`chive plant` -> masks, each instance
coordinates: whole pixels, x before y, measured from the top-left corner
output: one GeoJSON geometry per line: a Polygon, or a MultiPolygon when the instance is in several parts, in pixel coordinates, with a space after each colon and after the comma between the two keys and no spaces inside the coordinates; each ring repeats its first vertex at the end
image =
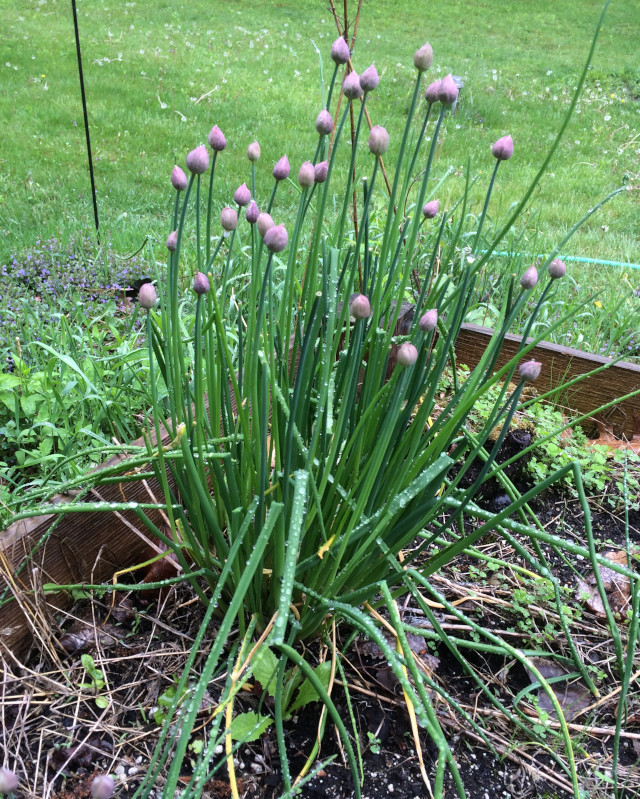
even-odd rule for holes
{"type": "MultiPolygon", "coordinates": [[[[433,164],[438,134],[459,91],[450,75],[426,87],[424,107],[419,102],[433,54],[427,44],[415,54],[416,73],[411,103],[382,223],[372,224],[372,198],[377,196],[381,160],[390,145],[385,127],[372,126],[366,148],[360,146],[365,103],[380,81],[375,67],[343,77],[341,109],[334,122],[329,104],[314,121],[319,138],[314,157],[299,167],[299,205],[292,228],[277,223],[276,195],[291,169],[286,155],[276,161],[271,188],[255,185],[256,144],[249,145],[252,193],[244,183],[220,215],[222,234],[212,236],[214,173],[205,145],[187,154],[188,181],[171,173],[176,194],[167,269],[158,274],[159,310],[149,309],[148,346],[166,385],[170,431],[179,448],[179,458],[156,458],[157,467],[169,466],[177,491],[164,497],[175,516],[171,543],[182,561],[209,570],[211,589],[241,531],[244,538],[220,602],[224,611],[243,578],[245,565],[266,525],[271,529],[269,544],[242,601],[238,622],[242,631],[251,617],[261,631],[276,612],[276,640],[307,638],[320,632],[327,613],[314,597],[358,603],[372,600],[389,569],[384,553],[398,554],[456,498],[459,502],[451,523],[460,518],[482,483],[494,470],[496,455],[516,409],[525,380],[535,380],[540,366],[526,363],[515,371],[527,348],[496,375],[492,375],[502,340],[539,281],[534,265],[508,285],[493,341],[479,365],[440,407],[438,389],[443,370],[452,364],[453,346],[475,292],[483,257],[461,269],[435,268],[436,255],[446,242],[444,264],[460,265],[460,224],[444,242],[451,214],[433,198],[433,164]],[[192,241],[196,251],[188,261],[197,265],[195,324],[191,333],[181,318],[181,264],[192,241]],[[505,383],[485,424],[471,442],[464,432],[469,410],[501,378],[505,383]],[[345,144],[342,130],[353,107],[357,117],[344,186],[337,185],[336,157],[345,144]],[[503,429],[471,487],[459,488],[497,424],[503,429]],[[356,231],[349,218],[354,171],[366,173],[356,231]],[[409,294],[416,261],[420,265],[418,298],[413,312],[398,319],[409,294]],[[335,221],[327,213],[337,195],[339,212],[335,221]],[[432,256],[417,259],[429,242],[432,256]]],[[[492,146],[496,160],[476,238],[489,205],[498,165],[514,152],[510,136],[492,146]]],[[[216,126],[209,135],[214,165],[227,142],[216,126]]],[[[345,54],[339,52],[327,97],[332,98],[345,54]]],[[[540,307],[555,279],[547,275],[540,307]]],[[[151,530],[155,526],[137,509],[151,530]]]]}
{"type": "MultiPolygon", "coordinates": [[[[139,504],[134,513],[174,552],[200,598],[209,605],[204,623],[219,615],[220,631],[177,727],[169,715],[148,772],[134,796],[147,797],[166,762],[170,761],[163,796],[174,796],[189,737],[210,677],[224,667],[226,638],[236,629],[245,644],[256,631],[280,656],[274,717],[286,796],[295,791],[287,761],[281,701],[287,660],[311,681],[337,727],[360,795],[357,755],[337,707],[295,643],[324,635],[328,619],[341,618],[379,645],[438,751],[433,796],[442,796],[446,767],[460,796],[464,795],[461,779],[434,710],[430,691],[456,702],[416,667],[405,633],[410,631],[394,604],[399,594],[410,594],[433,623],[424,637],[441,641],[476,679],[461,650],[470,643],[443,631],[423,594],[429,594],[462,619],[467,618],[434,589],[428,579],[491,530],[499,531],[533,569],[553,582],[541,544],[562,548],[561,540],[525,523],[528,502],[570,467],[520,497],[495,461],[526,385],[539,377],[541,365],[527,357],[537,340],[525,343],[538,315],[566,271],[555,250],[539,270],[534,265],[505,281],[493,338],[476,368],[442,397],[439,389],[445,368],[455,372],[454,344],[488,262],[528,202],[562,137],[587,73],[585,66],[572,106],[542,166],[522,200],[499,229],[481,237],[492,194],[515,147],[507,135],[491,147],[496,161],[475,231],[466,233],[471,183],[455,206],[442,209],[432,166],[440,131],[459,91],[451,75],[423,86],[434,56],[428,43],[414,53],[416,72],[407,118],[384,210],[380,212],[379,172],[390,141],[385,127],[374,125],[362,147],[365,104],[380,83],[375,67],[339,75],[351,57],[345,41],[338,38],[330,52],[335,65],[325,103],[316,118],[317,148],[298,169],[299,201],[293,224],[278,219],[277,193],[291,171],[286,155],[276,162],[271,186],[257,185],[255,163],[262,155],[257,141],[247,147],[251,173],[229,202],[214,184],[216,162],[227,145],[217,126],[208,136],[213,158],[202,144],[186,156],[187,175],[177,166],[171,176],[175,199],[165,267],[157,270],[157,289],[143,286],[139,301],[145,310],[156,442],[161,440],[161,420],[173,438],[168,448],[149,440],[148,452],[163,491],[171,533],[162,534],[139,504]],[[513,503],[495,515],[475,504],[480,487],[490,476],[502,481],[513,503]],[[521,350],[502,368],[495,369],[505,334],[530,306],[521,350]],[[397,651],[390,646],[367,607],[384,605],[397,636],[397,651]],[[480,399],[490,407],[482,429],[467,430],[467,417],[480,399]],[[350,218],[354,174],[365,174],[356,220],[350,218]],[[185,320],[186,286],[195,298],[195,323],[185,320]],[[340,186],[336,155],[346,148],[349,167],[340,186]],[[345,144],[344,125],[352,110],[356,120],[353,140],[345,144]],[[214,230],[214,197],[223,204],[220,236],[214,230]],[[514,536],[524,532],[531,535],[533,556],[514,536]],[[165,384],[166,405],[158,401],[157,374],[165,384]],[[466,517],[480,520],[477,531],[465,532],[466,517]],[[184,264],[196,266],[193,281],[184,264]]],[[[191,797],[231,756],[213,757],[222,737],[222,713],[215,712],[208,742],[195,768],[191,797]]],[[[474,622],[479,651],[501,652],[525,662],[528,653],[512,649],[474,622]]],[[[535,672],[563,722],[556,740],[567,749],[572,784],[578,796],[575,763],[561,709],[546,680],[535,672]]],[[[540,736],[493,694],[489,700],[530,737],[540,736]]],[[[596,696],[596,689],[564,624],[575,668],[596,696]]],[[[187,668],[176,691],[173,713],[188,684],[187,668]]],[[[233,699],[232,680],[222,692],[220,710],[233,699]]],[[[230,665],[245,647],[235,642],[227,650],[230,665]]],[[[591,561],[600,561],[587,524],[591,561]]],[[[477,734],[491,746],[481,726],[465,716],[477,734]]],[[[628,676],[630,667],[619,652],[619,664],[628,676]]],[[[560,616],[562,601],[556,580],[554,588],[560,616]]]]}

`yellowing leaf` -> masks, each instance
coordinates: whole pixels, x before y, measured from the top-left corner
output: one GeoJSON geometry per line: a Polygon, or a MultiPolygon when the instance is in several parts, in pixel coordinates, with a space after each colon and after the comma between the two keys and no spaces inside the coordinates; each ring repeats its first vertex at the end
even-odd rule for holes
{"type": "Polygon", "coordinates": [[[320,547],[317,554],[320,559],[323,559],[324,555],[330,548],[335,538],[335,533],[331,538],[320,547]]]}

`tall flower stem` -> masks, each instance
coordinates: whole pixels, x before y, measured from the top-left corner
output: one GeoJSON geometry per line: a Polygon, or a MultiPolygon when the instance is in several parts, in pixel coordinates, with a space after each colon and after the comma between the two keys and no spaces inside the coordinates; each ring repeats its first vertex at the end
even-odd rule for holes
{"type": "Polygon", "coordinates": [[[396,216],[396,200],[400,178],[401,168],[404,158],[408,140],[409,133],[413,119],[418,98],[421,82],[421,73],[418,72],[401,144],[396,165],[394,179],[387,209],[385,229],[381,246],[380,257],[380,263],[385,266],[391,243],[393,226],[396,216]]]}
{"type": "Polygon", "coordinates": [[[207,206],[206,227],[206,264],[210,262],[211,225],[213,187],[216,163],[218,152],[214,150],[211,168],[209,187],[207,206]]]}
{"type": "Polygon", "coordinates": [[[487,192],[483,209],[480,218],[476,234],[472,248],[472,252],[476,252],[479,243],[482,230],[486,216],[497,173],[501,161],[497,158],[487,192]]]}
{"type": "MultiPolygon", "coordinates": [[[[347,177],[347,183],[345,191],[340,219],[335,240],[338,245],[343,241],[344,229],[349,205],[351,201],[351,189],[355,174],[355,166],[356,152],[362,121],[364,114],[366,99],[366,95],[364,95],[361,104],[356,128],[352,140],[351,157],[347,177]]],[[[349,102],[349,111],[353,112],[353,103],[349,102]]]]}
{"type": "Polygon", "coordinates": [[[320,198],[316,212],[315,222],[309,254],[303,280],[303,286],[301,302],[301,306],[310,312],[313,302],[318,270],[318,260],[321,240],[323,233],[323,222],[330,189],[330,185],[337,148],[349,111],[348,106],[344,112],[337,128],[331,153],[329,158],[327,175],[320,198]]]}

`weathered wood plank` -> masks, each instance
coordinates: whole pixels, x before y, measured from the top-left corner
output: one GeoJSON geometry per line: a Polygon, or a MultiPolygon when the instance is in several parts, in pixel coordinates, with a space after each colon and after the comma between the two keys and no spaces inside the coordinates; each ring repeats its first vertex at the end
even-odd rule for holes
{"type": "MultiPolygon", "coordinates": [[[[558,395],[558,403],[580,414],[588,414],[604,404],[640,389],[640,365],[626,362],[618,362],[599,374],[588,377],[558,395]]],[[[548,342],[540,342],[527,357],[540,361],[543,365],[540,376],[535,387],[542,393],[609,363],[610,359],[548,342]]],[[[491,329],[476,325],[464,324],[456,342],[456,355],[458,362],[473,368],[479,361],[493,333],[491,329]]],[[[640,394],[620,403],[606,413],[606,418],[616,435],[631,438],[640,419],[640,394]]],[[[503,365],[517,353],[523,337],[507,334],[501,350],[497,368],[503,365]]]]}

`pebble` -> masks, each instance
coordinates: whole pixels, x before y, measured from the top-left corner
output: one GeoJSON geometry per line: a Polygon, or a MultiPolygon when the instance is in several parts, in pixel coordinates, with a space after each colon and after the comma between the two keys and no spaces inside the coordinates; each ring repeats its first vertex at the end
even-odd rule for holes
{"type": "Polygon", "coordinates": [[[389,793],[393,793],[394,789],[394,785],[393,783],[389,783],[387,786],[387,789],[389,793]]]}
{"type": "Polygon", "coordinates": [[[129,776],[133,776],[139,772],[139,768],[136,766],[131,766],[133,767],[129,768],[128,773],[129,776]]]}

